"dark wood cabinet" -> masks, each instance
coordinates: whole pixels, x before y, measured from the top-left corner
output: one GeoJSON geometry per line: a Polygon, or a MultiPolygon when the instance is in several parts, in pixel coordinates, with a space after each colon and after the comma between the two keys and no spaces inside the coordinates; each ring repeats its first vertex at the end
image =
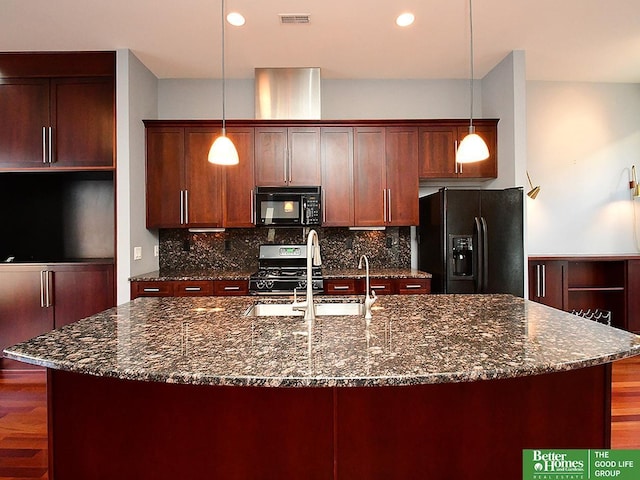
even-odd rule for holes
{"type": "Polygon", "coordinates": [[[386,176],[385,153],[385,127],[354,127],[354,225],[367,227],[378,226],[384,226],[386,222],[386,176]]]}
{"type": "Polygon", "coordinates": [[[392,226],[418,225],[419,221],[419,208],[418,147],[418,132],[416,127],[387,127],[386,132],[385,150],[387,201],[386,200],[387,215],[386,224],[392,226]]]}
{"type": "Polygon", "coordinates": [[[353,177],[353,127],[322,127],[321,133],[322,194],[323,227],[348,226],[354,226],[354,201],[353,192],[354,188],[353,177]]]}
{"type": "Polygon", "coordinates": [[[211,144],[221,132],[221,128],[213,126],[193,127],[155,125],[146,127],[146,174],[147,228],[238,227],[253,227],[252,210],[253,203],[252,190],[254,185],[253,170],[253,128],[231,127],[226,132],[237,148],[240,159],[239,165],[227,166],[212,165],[207,159],[211,144]]]}
{"type": "Polygon", "coordinates": [[[283,126],[279,127],[255,127],[255,178],[257,186],[319,186],[321,182],[320,149],[320,127],[288,127],[283,126]]]}
{"type": "MultiPolygon", "coordinates": [[[[85,263],[76,264],[42,264],[4,265],[0,266],[0,350],[14,344],[97,313],[115,305],[114,278],[113,264],[85,263]]],[[[11,363],[7,362],[5,366],[12,367],[11,363]]]]}
{"type": "Polygon", "coordinates": [[[115,86],[114,82],[115,60],[114,51],[101,53],[44,55],[20,54],[0,54],[0,110],[4,113],[0,119],[0,169],[20,170],[25,169],[113,169],[115,164],[115,86]],[[81,66],[63,73],[58,65],[64,65],[73,59],[81,66]]]}
{"type": "Polygon", "coordinates": [[[414,225],[418,224],[418,202],[419,192],[418,169],[418,133],[416,127],[384,127],[355,127],[354,132],[354,190],[355,226],[373,227],[377,226],[414,225]]]}
{"type": "MultiPolygon", "coordinates": [[[[370,289],[375,291],[376,295],[395,294],[405,295],[414,294],[425,294],[430,293],[431,278],[392,278],[370,277],[370,289]]],[[[366,293],[366,278],[332,278],[324,280],[324,293],[327,295],[361,295],[366,293]]]]}
{"type": "Polygon", "coordinates": [[[563,310],[588,316],[598,310],[606,314],[610,313],[610,322],[612,326],[640,333],[640,258],[629,256],[586,256],[582,257],[529,257],[529,299],[563,310]]]}
{"type": "MultiPolygon", "coordinates": [[[[44,270],[41,266],[19,265],[21,266],[0,266],[0,351],[9,346],[24,341],[53,329],[54,325],[53,308],[46,306],[46,299],[44,289],[46,281],[44,270]]],[[[4,359],[0,365],[4,367],[19,367],[4,359]]]]}
{"type": "Polygon", "coordinates": [[[146,131],[147,153],[146,157],[147,163],[147,228],[212,227],[221,227],[223,222],[223,167],[211,164],[206,160],[211,143],[221,131],[209,128],[152,127],[146,131]]]}
{"type": "Polygon", "coordinates": [[[130,286],[132,300],[139,297],[170,297],[193,296],[221,296],[244,295],[248,295],[248,279],[236,279],[232,280],[186,280],[132,281],[130,286]]]}
{"type": "Polygon", "coordinates": [[[183,225],[191,227],[222,227],[223,221],[223,169],[230,168],[212,164],[208,162],[208,153],[213,142],[221,133],[221,129],[201,128],[186,128],[185,133],[185,175],[183,184],[185,191],[183,203],[184,207],[183,225]]]}
{"type": "Polygon", "coordinates": [[[484,139],[487,144],[490,155],[487,160],[474,163],[460,164],[456,163],[456,150],[461,140],[467,135],[469,130],[467,121],[454,122],[450,121],[439,124],[419,126],[419,178],[424,180],[439,179],[486,179],[497,178],[497,120],[478,120],[474,122],[476,133],[484,139]]]}
{"type": "Polygon", "coordinates": [[[238,152],[240,164],[224,167],[224,199],[223,203],[224,213],[223,227],[254,227],[253,208],[253,196],[255,183],[254,174],[254,129],[250,127],[229,127],[226,134],[233,142],[238,152]]]}
{"type": "Polygon", "coordinates": [[[183,225],[184,195],[183,191],[184,175],[184,129],[177,127],[147,127],[146,132],[146,222],[147,228],[170,228],[183,225]]]}
{"type": "Polygon", "coordinates": [[[627,329],[635,333],[640,334],[640,259],[634,259],[627,262],[626,282],[627,324],[627,329]]]}
{"type": "Polygon", "coordinates": [[[529,264],[529,298],[539,303],[563,310],[567,308],[567,261],[541,260],[530,259],[529,264]]]}

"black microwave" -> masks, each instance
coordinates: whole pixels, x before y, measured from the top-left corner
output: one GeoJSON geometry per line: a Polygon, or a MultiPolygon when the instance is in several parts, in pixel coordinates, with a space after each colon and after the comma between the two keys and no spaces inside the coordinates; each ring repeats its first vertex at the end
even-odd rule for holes
{"type": "Polygon", "coordinates": [[[321,187],[256,187],[254,202],[255,226],[319,226],[321,222],[321,187]]]}

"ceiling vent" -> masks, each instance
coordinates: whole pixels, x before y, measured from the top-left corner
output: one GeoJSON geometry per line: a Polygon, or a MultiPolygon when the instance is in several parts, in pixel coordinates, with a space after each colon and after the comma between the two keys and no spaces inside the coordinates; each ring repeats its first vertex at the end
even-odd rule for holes
{"type": "Polygon", "coordinates": [[[281,24],[310,24],[310,14],[279,14],[281,24]]]}

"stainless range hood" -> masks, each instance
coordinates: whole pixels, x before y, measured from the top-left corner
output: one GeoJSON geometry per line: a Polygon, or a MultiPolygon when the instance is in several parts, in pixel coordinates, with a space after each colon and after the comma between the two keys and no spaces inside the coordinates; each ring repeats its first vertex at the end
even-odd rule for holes
{"type": "Polygon", "coordinates": [[[305,68],[255,68],[255,119],[306,119],[315,120],[321,118],[321,88],[320,67],[309,67],[305,68]]]}

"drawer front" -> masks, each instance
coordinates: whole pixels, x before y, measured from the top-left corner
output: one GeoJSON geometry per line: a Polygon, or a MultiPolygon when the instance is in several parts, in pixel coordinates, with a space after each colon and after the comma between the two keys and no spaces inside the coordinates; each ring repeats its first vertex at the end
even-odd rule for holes
{"type": "Polygon", "coordinates": [[[324,282],[324,294],[341,294],[352,295],[358,293],[356,289],[356,284],[355,279],[325,279],[324,282]]]}
{"type": "Polygon", "coordinates": [[[146,297],[173,296],[173,286],[172,282],[158,281],[159,282],[151,281],[144,281],[140,282],[131,282],[131,295],[132,299],[145,296],[146,297]]]}
{"type": "Polygon", "coordinates": [[[213,281],[202,280],[204,281],[174,281],[174,296],[210,296],[214,294],[213,281]]]}
{"type": "MultiPolygon", "coordinates": [[[[394,283],[392,279],[370,278],[370,290],[374,290],[377,295],[394,294],[394,283]]],[[[366,287],[366,279],[362,279],[361,282],[362,291],[364,294],[366,287]]]]}
{"type": "Polygon", "coordinates": [[[248,295],[248,280],[219,280],[214,282],[214,289],[215,295],[223,296],[240,295],[248,295]]]}
{"type": "Polygon", "coordinates": [[[398,294],[426,294],[430,293],[431,289],[431,283],[430,279],[400,279],[397,283],[397,288],[398,294]]]}

